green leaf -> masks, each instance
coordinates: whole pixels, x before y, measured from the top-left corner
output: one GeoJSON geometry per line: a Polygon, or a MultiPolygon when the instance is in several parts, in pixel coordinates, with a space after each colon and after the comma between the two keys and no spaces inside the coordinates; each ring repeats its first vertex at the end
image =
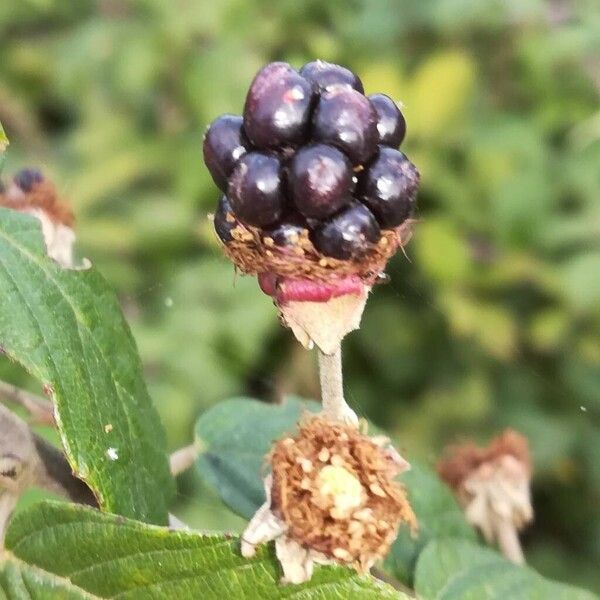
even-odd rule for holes
{"type": "Polygon", "coordinates": [[[0,567],[0,587],[10,599],[30,598],[17,587],[23,581],[34,598],[109,598],[130,599],[165,598],[215,600],[226,598],[262,599],[290,598],[322,600],[343,598],[378,599],[407,599],[403,595],[369,576],[360,576],[350,569],[339,567],[318,567],[310,582],[297,586],[279,584],[281,574],[271,546],[262,546],[253,559],[245,559],[239,554],[239,539],[221,535],[203,535],[147,525],[80,506],[45,501],[16,516],[7,534],[5,561],[0,567]],[[58,593],[49,594],[52,584],[58,593]]]}
{"type": "Polygon", "coordinates": [[[530,568],[517,566],[507,561],[495,552],[463,539],[447,539],[431,541],[419,558],[415,575],[415,590],[421,600],[502,600],[508,598],[512,600],[529,600],[533,599],[548,600],[593,600],[596,596],[590,592],[545,579],[530,568]]]}
{"type": "Polygon", "coordinates": [[[9,144],[9,141],[4,131],[2,124],[0,122],[0,173],[4,165],[5,159],[4,151],[5,153],[6,148],[9,144]]]}
{"type": "Polygon", "coordinates": [[[35,598],[37,600],[54,600],[58,597],[62,600],[79,600],[97,598],[70,583],[67,579],[61,578],[29,566],[13,557],[9,557],[0,562],[0,592],[4,592],[3,599],[11,600],[35,598]]]}
{"type": "Polygon", "coordinates": [[[385,562],[387,568],[403,583],[411,584],[417,559],[427,543],[436,538],[449,537],[464,538],[475,541],[476,537],[475,531],[466,521],[451,492],[431,470],[412,461],[411,470],[402,476],[402,482],[406,487],[410,503],[414,510],[419,524],[418,534],[414,539],[408,530],[402,528],[385,562]]]}
{"type": "MultiPolygon", "coordinates": [[[[202,476],[219,494],[226,504],[248,520],[265,500],[261,471],[264,471],[265,457],[273,442],[294,429],[303,411],[316,412],[321,407],[315,401],[302,401],[296,398],[288,398],[280,405],[271,405],[245,398],[222,402],[202,415],[196,424],[196,435],[202,451],[197,463],[202,476]]],[[[475,539],[475,532],[466,522],[453,496],[432,471],[423,465],[413,464],[411,470],[402,476],[402,483],[406,486],[411,504],[419,522],[419,534],[413,539],[407,529],[403,527],[386,561],[386,567],[399,579],[405,583],[410,583],[418,555],[429,540],[438,536],[454,536],[475,539]]]]}
{"type": "Polygon", "coordinates": [[[4,152],[9,143],[9,141],[7,137],[3,128],[2,123],[0,123],[0,153],[4,152]]]}
{"type": "Polygon", "coordinates": [[[245,398],[232,399],[221,403],[212,408],[200,417],[196,425],[196,438],[202,450],[197,462],[201,475],[219,494],[225,503],[237,513],[249,520],[265,499],[261,472],[264,472],[265,457],[273,442],[279,438],[286,432],[292,432],[303,412],[316,412],[320,407],[315,401],[305,401],[289,396],[281,405],[272,405],[245,398]]]}
{"type": "Polygon", "coordinates": [[[55,403],[58,425],[67,457],[75,473],[87,482],[97,495],[101,507],[109,511],[155,523],[166,523],[168,505],[173,489],[166,452],[165,435],[147,392],[135,343],[121,313],[116,297],[103,278],[93,269],[82,271],[65,270],[45,255],[38,219],[0,208],[0,343],[8,357],[18,362],[43,384],[55,403]]]}

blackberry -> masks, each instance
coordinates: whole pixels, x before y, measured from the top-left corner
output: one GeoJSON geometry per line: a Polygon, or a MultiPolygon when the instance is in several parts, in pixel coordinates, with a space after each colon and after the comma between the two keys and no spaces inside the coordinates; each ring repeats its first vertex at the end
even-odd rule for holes
{"type": "Polygon", "coordinates": [[[207,130],[204,138],[203,149],[204,161],[216,185],[223,191],[227,191],[228,180],[237,162],[246,152],[248,143],[243,132],[243,120],[240,116],[228,115],[222,115],[213,121],[207,130]]]}
{"type": "Polygon", "coordinates": [[[378,141],[377,122],[377,114],[374,108],[366,97],[352,88],[338,86],[329,89],[321,94],[313,119],[313,135],[316,140],[333,145],[344,151],[354,165],[358,165],[367,161],[376,150],[378,141]]]}
{"type": "Polygon", "coordinates": [[[220,200],[214,216],[214,228],[218,236],[223,243],[230,243],[233,239],[231,232],[239,223],[235,217],[230,201],[224,194],[220,200]]]}
{"type": "Polygon", "coordinates": [[[401,144],[406,134],[406,123],[402,113],[394,101],[389,97],[383,94],[374,94],[368,97],[377,114],[377,128],[379,136],[379,143],[388,146],[398,148],[401,144]]]}
{"type": "Polygon", "coordinates": [[[378,155],[361,175],[357,191],[362,200],[371,210],[375,215],[380,225],[385,228],[391,228],[400,225],[411,215],[414,205],[419,182],[419,174],[416,168],[402,152],[381,145],[378,155]]]}
{"type": "Polygon", "coordinates": [[[16,173],[13,178],[14,183],[23,193],[30,193],[34,186],[44,181],[44,176],[40,170],[31,168],[27,168],[16,173]]]}
{"type": "Polygon", "coordinates": [[[346,85],[356,90],[362,94],[364,91],[363,85],[359,77],[354,73],[345,67],[319,60],[315,60],[304,65],[300,70],[300,74],[312,84],[314,93],[320,93],[336,85],[346,85]]]}
{"type": "Polygon", "coordinates": [[[238,162],[229,180],[228,194],[236,216],[245,223],[258,227],[262,227],[276,223],[283,213],[284,205],[284,197],[282,189],[281,166],[280,160],[274,155],[256,152],[252,152],[242,157],[238,162]]]}
{"type": "Polygon", "coordinates": [[[308,130],[312,92],[311,84],[289,65],[282,62],[275,62],[266,66],[257,74],[252,83],[245,102],[243,119],[245,132],[253,145],[261,149],[277,147],[284,145],[294,145],[304,141],[308,130]]]}
{"type": "Polygon", "coordinates": [[[298,209],[305,217],[321,219],[333,214],[350,201],[353,175],[351,164],[344,154],[336,148],[323,144],[317,144],[302,148],[295,154],[289,169],[289,184],[293,201],[298,209]]]}
{"type": "Polygon", "coordinates": [[[372,214],[365,205],[357,204],[342,211],[314,231],[311,238],[315,247],[324,255],[343,260],[361,258],[380,238],[380,227],[372,214]]]}
{"type": "Polygon", "coordinates": [[[263,238],[270,238],[276,246],[283,247],[288,247],[297,245],[302,235],[307,229],[307,224],[298,219],[288,221],[284,221],[273,228],[264,231],[263,238]]]}
{"type": "MultiPolygon", "coordinates": [[[[419,178],[416,168],[396,147],[404,140],[406,125],[402,113],[390,98],[380,93],[365,97],[359,77],[345,67],[317,60],[305,64],[299,72],[284,62],[271,63],[259,71],[252,82],[245,101],[243,117],[226,114],[214,120],[205,133],[203,145],[204,159],[214,181],[223,192],[214,219],[215,232],[224,244],[232,244],[232,230],[240,224],[249,229],[249,236],[236,236],[241,246],[231,246],[233,261],[239,250],[241,264],[248,265],[260,252],[267,262],[286,259],[293,252],[303,273],[309,273],[307,261],[319,265],[319,253],[343,260],[368,259],[379,260],[385,253],[380,252],[364,257],[381,238],[381,229],[395,228],[403,223],[413,211],[419,178]],[[304,244],[307,230],[314,249],[304,244]],[[301,236],[304,240],[301,248],[296,247],[301,236]]],[[[36,179],[35,174],[22,177],[21,186],[30,187],[36,179]]],[[[396,237],[385,235],[393,244],[396,237]]]]}

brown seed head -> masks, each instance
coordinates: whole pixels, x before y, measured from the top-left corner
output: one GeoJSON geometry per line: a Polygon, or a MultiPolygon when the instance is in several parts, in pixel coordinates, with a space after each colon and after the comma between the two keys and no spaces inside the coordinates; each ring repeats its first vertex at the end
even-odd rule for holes
{"type": "Polygon", "coordinates": [[[271,509],[288,527],[287,535],[302,545],[342,562],[351,564],[360,571],[367,571],[374,561],[385,556],[398,531],[400,524],[405,521],[414,531],[416,527],[416,519],[406,497],[404,489],[395,479],[402,468],[393,454],[350,426],[331,422],[320,417],[312,417],[301,423],[297,436],[276,442],[271,455],[273,479],[271,509]]]}

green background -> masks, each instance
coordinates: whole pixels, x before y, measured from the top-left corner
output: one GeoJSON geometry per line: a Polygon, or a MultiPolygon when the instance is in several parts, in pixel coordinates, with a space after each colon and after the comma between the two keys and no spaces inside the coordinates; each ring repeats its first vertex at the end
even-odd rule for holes
{"type": "MultiPolygon", "coordinates": [[[[272,59],[287,60],[296,66],[317,57],[342,63],[358,71],[368,92],[382,91],[405,103],[409,134],[403,148],[422,172],[418,228],[408,250],[390,263],[391,284],[378,288],[369,303],[361,329],[345,343],[346,395],[355,409],[394,434],[405,456],[434,464],[445,443],[469,437],[484,441],[507,425],[528,435],[535,459],[534,501],[537,519],[523,537],[528,560],[544,574],[600,591],[600,380],[600,8],[595,0],[514,1],[482,0],[262,0],[102,0],[25,0],[0,3],[0,118],[11,140],[4,170],[8,176],[22,166],[41,166],[75,207],[80,254],[91,258],[116,289],[139,345],[152,396],[166,424],[171,449],[191,441],[195,416],[216,402],[241,393],[272,402],[288,392],[315,397],[318,391],[314,356],[300,348],[279,325],[270,302],[249,278],[237,278],[217,247],[207,217],[219,195],[201,161],[202,132],[220,112],[241,112],[245,90],[257,68],[272,59]]],[[[196,527],[240,529],[241,525],[191,473],[181,479],[176,513],[196,527]]],[[[0,360],[0,377],[36,389],[18,369],[0,360]]]]}

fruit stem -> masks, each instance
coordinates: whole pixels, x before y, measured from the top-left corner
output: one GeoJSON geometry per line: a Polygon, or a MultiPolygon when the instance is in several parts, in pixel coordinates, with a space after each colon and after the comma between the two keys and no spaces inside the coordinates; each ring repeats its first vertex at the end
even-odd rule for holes
{"type": "Polygon", "coordinates": [[[506,519],[498,517],[494,519],[494,526],[499,548],[502,554],[510,561],[520,565],[525,564],[525,559],[516,527],[511,521],[506,519]]]}
{"type": "Polygon", "coordinates": [[[334,352],[330,354],[326,354],[318,349],[319,368],[323,413],[327,418],[337,421],[341,421],[355,425],[359,423],[356,415],[347,404],[344,398],[343,385],[341,344],[338,345],[334,352]]]}

